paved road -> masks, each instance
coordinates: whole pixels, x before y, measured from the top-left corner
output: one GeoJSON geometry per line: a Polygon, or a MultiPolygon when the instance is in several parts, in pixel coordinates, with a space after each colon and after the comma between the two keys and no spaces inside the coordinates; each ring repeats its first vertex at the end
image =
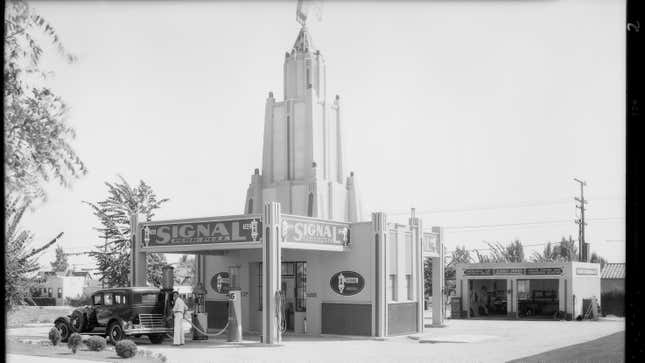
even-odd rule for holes
{"type": "Polygon", "coordinates": [[[605,362],[620,363],[625,361],[624,355],[625,351],[625,333],[623,331],[599,339],[546,352],[528,357],[526,357],[507,363],[543,363],[556,362],[560,363],[569,362],[605,362]]]}

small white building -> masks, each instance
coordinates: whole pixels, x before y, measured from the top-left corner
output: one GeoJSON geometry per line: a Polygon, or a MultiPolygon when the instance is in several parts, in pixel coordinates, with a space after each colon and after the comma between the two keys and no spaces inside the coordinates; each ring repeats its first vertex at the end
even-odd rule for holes
{"type": "Polygon", "coordinates": [[[39,273],[37,277],[38,284],[32,288],[31,295],[35,298],[51,298],[55,299],[55,305],[65,305],[67,299],[76,299],[81,298],[84,294],[88,296],[101,287],[100,282],[92,272],[84,270],[78,271],[69,270],[64,272],[58,272],[48,271],[39,273]]]}
{"type": "Polygon", "coordinates": [[[462,317],[496,317],[506,316],[514,318],[554,317],[559,315],[568,319],[572,319],[585,314],[593,298],[600,300],[600,265],[596,263],[570,262],[528,263],[495,263],[461,264],[456,265],[456,296],[461,299],[462,317]]]}

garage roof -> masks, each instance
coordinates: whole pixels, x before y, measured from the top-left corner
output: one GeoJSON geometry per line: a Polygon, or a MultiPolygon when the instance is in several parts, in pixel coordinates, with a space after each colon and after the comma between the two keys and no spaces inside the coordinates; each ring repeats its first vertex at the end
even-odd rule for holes
{"type": "Polygon", "coordinates": [[[625,263],[606,263],[603,268],[601,274],[601,279],[625,279],[625,263]]]}

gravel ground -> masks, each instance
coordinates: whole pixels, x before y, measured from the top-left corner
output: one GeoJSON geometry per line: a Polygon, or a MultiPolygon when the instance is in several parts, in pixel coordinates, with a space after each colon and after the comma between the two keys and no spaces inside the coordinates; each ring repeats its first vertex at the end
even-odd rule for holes
{"type": "MultiPolygon", "coordinates": [[[[598,339],[625,330],[624,318],[593,321],[532,321],[510,320],[448,320],[445,328],[426,328],[423,334],[388,338],[383,341],[372,339],[349,339],[341,337],[286,337],[281,346],[269,347],[251,341],[252,336],[244,337],[250,341],[240,344],[231,344],[220,338],[194,342],[187,338],[187,344],[182,347],[173,347],[167,342],[162,345],[147,344],[144,339],[137,343],[152,351],[163,353],[170,362],[185,362],[188,356],[191,362],[307,362],[341,361],[362,362],[504,362],[598,339]],[[448,341],[444,343],[431,343],[419,344],[420,340],[448,341]]],[[[46,338],[47,327],[29,327],[18,329],[9,329],[8,335],[36,334],[46,338]]]]}

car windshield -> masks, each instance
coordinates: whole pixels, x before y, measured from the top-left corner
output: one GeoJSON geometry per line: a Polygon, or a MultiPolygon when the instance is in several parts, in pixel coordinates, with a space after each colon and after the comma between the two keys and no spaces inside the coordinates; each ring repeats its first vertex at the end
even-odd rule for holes
{"type": "Polygon", "coordinates": [[[98,294],[99,295],[95,295],[93,299],[94,305],[101,305],[101,299],[102,295],[98,294]]]}

